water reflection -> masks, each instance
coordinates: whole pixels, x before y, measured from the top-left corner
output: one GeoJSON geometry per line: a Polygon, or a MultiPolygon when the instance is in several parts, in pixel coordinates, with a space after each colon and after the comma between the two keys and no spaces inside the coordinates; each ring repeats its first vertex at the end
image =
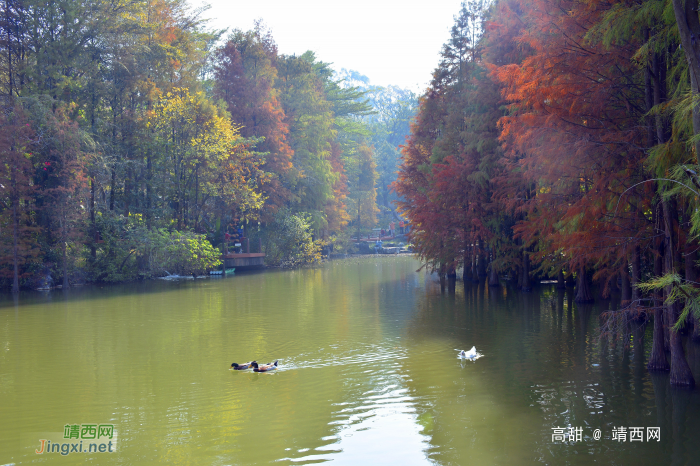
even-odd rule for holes
{"type": "Polygon", "coordinates": [[[633,328],[630,345],[599,343],[598,317],[601,307],[574,304],[571,291],[542,288],[539,293],[518,293],[506,288],[487,288],[482,284],[465,286],[461,296],[458,288],[455,302],[437,297],[435,283],[417,303],[418,313],[407,330],[413,340],[427,343],[442,340],[450,348],[475,345],[486,350],[488,357],[478,362],[489,365],[482,370],[469,372],[470,381],[446,377],[444,384],[436,384],[437,374],[425,375],[426,387],[414,382],[420,378],[412,376],[415,399],[431,398],[431,409],[438,412],[441,423],[449,425],[448,432],[459,432],[464,420],[453,423],[453,411],[473,412],[477,409],[472,401],[459,408],[459,395],[448,404],[445,400],[455,396],[450,385],[462,386],[470,398],[490,407],[480,430],[501,433],[498,437],[508,445],[505,452],[498,451],[498,441],[481,434],[478,442],[463,442],[456,448],[452,442],[433,438],[429,452],[431,458],[448,464],[469,457],[471,464],[492,464],[493,458],[483,454],[484,450],[497,453],[497,460],[521,462],[516,455],[507,456],[507,452],[527,453],[528,462],[562,462],[570,464],[589,464],[592,453],[599,464],[651,464],[675,462],[686,464],[700,461],[698,453],[682,448],[697,437],[683,427],[698,417],[698,391],[679,391],[679,402],[669,404],[658,398],[669,388],[667,374],[657,377],[658,388],[644,366],[650,329],[638,325],[633,328]],[[621,426],[658,426],[667,437],[660,442],[639,444],[612,441],[612,429],[621,426]],[[559,444],[551,442],[552,427],[582,427],[584,441],[559,444]],[[654,408],[668,417],[675,413],[676,419],[664,422],[653,415],[654,408]],[[593,429],[601,429],[604,439],[597,441],[592,439],[593,429]],[[506,426],[514,423],[518,426],[509,435],[506,426]],[[689,400],[679,409],[681,394],[689,400]],[[509,412],[502,418],[493,415],[501,410],[509,412]]]}
{"type": "MultiPolygon", "coordinates": [[[[584,306],[574,304],[572,291],[544,287],[523,294],[507,286],[488,287],[483,279],[451,287],[443,294],[438,278],[416,271],[418,263],[403,256],[334,262],[321,269],[269,273],[194,282],[142,284],[23,296],[17,306],[10,299],[0,307],[0,464],[48,461],[69,464],[98,460],[93,457],[38,457],[20,439],[21,433],[61,431],[66,423],[113,422],[120,433],[119,450],[108,462],[127,464],[172,462],[176,464],[307,464],[331,461],[341,464],[591,464],[700,464],[699,452],[693,446],[699,428],[700,398],[697,391],[671,389],[667,374],[650,375],[644,368],[649,349],[651,325],[633,327],[628,344],[598,342],[598,314],[615,302],[584,306]],[[621,426],[661,427],[661,442],[613,442],[612,429],[621,426]],[[280,370],[270,374],[228,371],[229,364],[255,358],[264,362],[279,358],[280,370]],[[581,427],[583,441],[552,442],[552,427],[581,427]],[[472,363],[457,360],[454,349],[475,347],[485,356],[472,363]],[[603,439],[593,440],[593,429],[602,429],[603,439]]],[[[698,344],[688,343],[687,352],[691,368],[698,373],[698,344]]]]}

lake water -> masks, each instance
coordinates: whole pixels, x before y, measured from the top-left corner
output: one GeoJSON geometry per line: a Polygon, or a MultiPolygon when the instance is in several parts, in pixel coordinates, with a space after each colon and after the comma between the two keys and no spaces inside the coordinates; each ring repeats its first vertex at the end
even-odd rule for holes
{"type": "MultiPolygon", "coordinates": [[[[434,277],[415,270],[420,266],[412,257],[386,257],[339,260],[313,270],[277,271],[180,282],[161,281],[30,294],[0,303],[0,464],[145,464],[247,465],[268,464],[407,465],[634,464],[700,464],[700,391],[671,389],[667,375],[652,376],[644,369],[651,342],[651,327],[634,335],[632,345],[598,343],[598,314],[611,303],[583,306],[572,304],[572,295],[544,284],[527,295],[510,288],[458,283],[455,294],[443,293],[434,277]],[[79,452],[88,448],[93,426],[113,425],[113,452],[79,452]],[[265,363],[279,358],[279,368],[274,374],[230,371],[230,364],[254,360],[265,363]],[[77,451],[36,453],[42,439],[75,444],[77,451]],[[485,356],[473,362],[456,359],[456,350],[474,347],[485,356]],[[77,426],[83,439],[63,439],[65,426],[77,426]],[[562,428],[566,441],[560,441],[554,428],[562,428]],[[659,427],[659,441],[647,436],[659,427]]],[[[689,342],[687,351],[696,379],[700,380],[700,346],[689,342]]]]}

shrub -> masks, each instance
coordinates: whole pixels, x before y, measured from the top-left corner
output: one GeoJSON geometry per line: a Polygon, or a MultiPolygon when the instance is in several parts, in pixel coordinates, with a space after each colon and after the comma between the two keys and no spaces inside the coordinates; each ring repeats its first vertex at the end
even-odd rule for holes
{"type": "Polygon", "coordinates": [[[143,278],[149,278],[171,274],[184,275],[200,275],[220,265],[220,254],[203,235],[187,231],[171,231],[165,228],[148,230],[140,215],[111,217],[99,215],[97,224],[103,241],[97,244],[98,248],[97,260],[92,264],[93,271],[96,281],[111,282],[120,282],[143,278]]]}
{"type": "Polygon", "coordinates": [[[312,220],[309,214],[301,213],[293,214],[286,210],[281,210],[275,216],[272,222],[268,226],[265,244],[266,261],[268,265],[290,268],[315,264],[321,262],[321,252],[326,242],[319,240],[313,240],[311,229],[312,220]]]}

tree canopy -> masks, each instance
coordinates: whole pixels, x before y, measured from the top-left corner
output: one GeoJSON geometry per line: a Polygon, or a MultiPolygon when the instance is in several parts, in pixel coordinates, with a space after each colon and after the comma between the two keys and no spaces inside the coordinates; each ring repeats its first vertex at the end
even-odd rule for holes
{"type": "Polygon", "coordinates": [[[586,302],[595,299],[587,283],[593,279],[603,296],[620,287],[627,318],[654,314],[655,338],[649,369],[669,370],[663,351],[667,340],[671,354],[671,381],[683,385],[693,384],[677,330],[693,317],[697,242],[698,137],[700,117],[697,106],[699,64],[692,37],[700,31],[697,0],[611,2],[603,0],[498,0],[487,6],[477,1],[464,1],[429,88],[420,99],[419,113],[403,152],[399,178],[392,188],[403,197],[398,206],[412,224],[411,240],[426,264],[445,275],[463,267],[465,279],[489,274],[489,284],[498,286],[498,274],[518,277],[518,287],[527,292],[532,279],[577,277],[577,301],[586,302]],[[645,284],[643,278],[664,277],[645,284]]]}
{"type": "Polygon", "coordinates": [[[235,30],[229,33],[209,29],[200,16],[204,9],[194,9],[184,0],[142,0],[123,2],[91,0],[83,2],[6,1],[0,7],[0,86],[3,132],[1,147],[3,189],[0,275],[12,289],[96,281],[123,281],[178,271],[202,272],[215,265],[212,244],[222,253],[229,238],[235,242],[245,236],[254,247],[261,243],[271,251],[280,247],[267,241],[281,225],[297,222],[316,248],[356,223],[351,204],[361,190],[368,217],[360,225],[366,230],[373,227],[376,198],[371,132],[361,118],[373,112],[362,91],[341,86],[328,64],[318,61],[311,51],[299,56],[280,55],[270,31],[260,22],[250,31],[235,30]],[[356,178],[359,173],[370,178],[359,189],[356,178]],[[166,262],[168,249],[183,263],[166,262]]]}

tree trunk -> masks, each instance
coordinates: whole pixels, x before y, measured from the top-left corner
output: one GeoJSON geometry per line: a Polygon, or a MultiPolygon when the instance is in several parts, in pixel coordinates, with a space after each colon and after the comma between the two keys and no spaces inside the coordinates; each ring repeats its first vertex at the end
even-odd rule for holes
{"type": "Polygon", "coordinates": [[[488,285],[491,287],[495,287],[500,286],[500,284],[497,271],[496,270],[492,263],[489,268],[489,276],[488,285]]]}
{"type": "Polygon", "coordinates": [[[18,205],[19,201],[18,197],[15,171],[14,167],[10,167],[11,173],[11,181],[13,193],[12,198],[13,220],[13,277],[12,294],[19,294],[18,267],[18,232],[19,226],[18,205]]]}
{"type": "Polygon", "coordinates": [[[670,367],[666,358],[664,348],[663,308],[657,305],[654,311],[654,320],[653,339],[651,352],[647,367],[648,371],[669,371],[670,367]]]}
{"type": "Polygon", "coordinates": [[[441,288],[441,292],[444,293],[446,285],[446,280],[445,265],[441,263],[439,270],[438,275],[439,273],[439,279],[441,288]]]}
{"type": "MultiPolygon", "coordinates": [[[[647,367],[648,371],[669,371],[670,367],[666,358],[665,351],[665,337],[662,298],[659,291],[654,291],[654,323],[652,349],[647,367]]],[[[656,247],[657,253],[654,257],[654,275],[658,277],[663,273],[662,266],[664,250],[664,244],[663,240],[657,238],[656,243],[656,247]]]]}
{"type": "MultiPolygon", "coordinates": [[[[694,134],[696,135],[700,134],[700,109],[696,104],[693,108],[692,116],[693,130],[694,134]]],[[[690,73],[691,81],[691,87],[693,96],[696,96],[700,93],[699,88],[697,76],[693,73],[690,73]]],[[[700,157],[700,140],[696,140],[694,145],[696,154],[696,162],[698,161],[698,157],[700,157]]]]}
{"type": "MultiPolygon", "coordinates": [[[[671,354],[671,372],[670,376],[672,385],[692,387],[695,382],[686,359],[679,332],[673,329],[680,313],[680,302],[665,305],[665,318],[669,334],[669,343],[671,354]]],[[[673,235],[676,230],[677,210],[674,200],[662,201],[665,231],[664,262],[664,274],[674,273],[680,265],[680,252],[673,240],[673,235]]],[[[666,291],[666,297],[670,294],[673,286],[667,286],[666,291]]]]}
{"type": "Polygon", "coordinates": [[[577,279],[576,293],[575,302],[580,303],[588,303],[595,302],[589,286],[584,266],[580,266],[578,274],[577,279]]]}
{"type": "Polygon", "coordinates": [[[532,290],[531,285],[529,274],[530,270],[530,266],[529,255],[525,249],[523,249],[522,254],[523,257],[522,262],[523,265],[522,270],[522,286],[521,290],[525,292],[529,292],[532,290]]]}
{"type": "MultiPolygon", "coordinates": [[[[698,85],[700,82],[700,20],[698,16],[698,0],[672,0],[673,7],[682,46],[688,65],[691,82],[692,93],[694,97],[698,95],[698,85]]],[[[694,134],[697,136],[700,132],[700,115],[697,106],[694,106],[692,119],[694,134]]],[[[700,155],[696,150],[696,163],[700,163],[698,159],[700,155]]],[[[698,142],[695,147],[698,148],[698,142]]]]}
{"type": "MultiPolygon", "coordinates": [[[[653,97],[652,76],[649,64],[645,68],[645,73],[644,77],[645,81],[645,99],[646,111],[649,112],[653,106],[653,97]]],[[[648,116],[644,119],[647,126],[647,143],[648,147],[652,147],[654,144],[654,123],[651,116],[648,116]]],[[[644,31],[645,42],[649,42],[649,32],[647,28],[644,31]]]]}
{"type": "Polygon", "coordinates": [[[573,277],[573,271],[572,271],[567,275],[566,279],[565,284],[566,282],[566,287],[570,287],[571,288],[575,287],[575,281],[573,277]]]}
{"type": "Polygon", "coordinates": [[[470,268],[469,264],[465,264],[465,268],[463,270],[463,281],[466,283],[472,279],[471,266],[470,268]]]}
{"type": "Polygon", "coordinates": [[[122,196],[124,204],[124,217],[128,219],[131,207],[130,202],[131,204],[132,175],[132,169],[129,165],[125,170],[124,189],[123,196],[122,196]]]}
{"type": "Polygon", "coordinates": [[[197,165],[195,169],[195,190],[194,211],[194,215],[195,217],[194,222],[194,228],[195,232],[199,232],[199,191],[198,170],[199,166],[197,165]]]}
{"type": "Polygon", "coordinates": [[[631,289],[631,297],[632,301],[637,301],[641,299],[641,295],[640,291],[637,287],[637,285],[641,280],[641,254],[640,247],[636,246],[633,253],[632,262],[631,289]]]}
{"type": "MultiPolygon", "coordinates": [[[[671,385],[679,386],[692,387],[695,385],[695,381],[689,366],[685,357],[684,350],[682,344],[680,332],[671,329],[670,341],[671,351],[671,364],[670,381],[671,385]]],[[[672,307],[677,308],[674,304],[672,307]]]]}
{"type": "Polygon", "coordinates": [[[483,241],[479,237],[478,244],[478,252],[477,261],[478,259],[477,265],[478,275],[480,278],[487,276],[486,269],[486,261],[484,248],[483,241]]]}
{"type": "MultiPolygon", "coordinates": [[[[665,102],[666,98],[666,66],[665,55],[660,53],[652,52],[652,64],[654,81],[653,97],[655,106],[665,102]]],[[[667,126],[660,113],[655,116],[656,137],[658,145],[666,142],[667,138],[667,126]]]]}
{"type": "Polygon", "coordinates": [[[115,204],[116,186],[116,167],[112,167],[111,174],[110,199],[109,210],[113,212],[115,204]]]}
{"type": "Polygon", "coordinates": [[[357,221],[357,232],[358,244],[361,240],[361,235],[360,237],[361,231],[361,202],[362,198],[360,193],[358,193],[358,202],[357,206],[358,210],[357,221]]]}
{"type": "Polygon", "coordinates": [[[631,299],[632,293],[629,274],[629,262],[625,256],[623,263],[623,268],[621,274],[621,305],[625,306],[629,303],[631,299]]]}
{"type": "Polygon", "coordinates": [[[615,273],[612,277],[598,280],[598,281],[593,283],[597,285],[598,294],[600,299],[609,299],[612,292],[614,290],[617,288],[617,277],[615,273]]]}
{"type": "Polygon", "coordinates": [[[147,152],[146,167],[147,171],[146,178],[146,208],[145,210],[147,229],[151,231],[152,223],[152,204],[151,206],[152,198],[152,159],[150,151],[150,147],[147,152]]]}
{"type": "Polygon", "coordinates": [[[8,94],[11,99],[13,95],[13,79],[12,58],[12,48],[13,42],[10,33],[11,26],[10,13],[10,9],[7,0],[6,0],[5,4],[6,22],[7,44],[7,51],[8,73],[8,94]]]}
{"type": "Polygon", "coordinates": [[[450,269],[447,274],[447,279],[448,293],[453,295],[455,294],[456,286],[456,281],[457,277],[456,275],[456,271],[454,268],[450,267],[450,269]]]}
{"type": "Polygon", "coordinates": [[[69,287],[68,270],[67,247],[66,241],[62,239],[63,247],[63,289],[68,289],[69,287]]]}
{"type": "Polygon", "coordinates": [[[466,240],[464,246],[463,261],[463,281],[465,285],[471,278],[471,266],[469,250],[469,245],[466,240]]]}
{"type": "Polygon", "coordinates": [[[90,177],[90,225],[92,240],[90,246],[90,250],[91,258],[94,265],[96,258],[96,249],[97,233],[95,211],[95,181],[94,177],[90,177]]]}
{"type": "Polygon", "coordinates": [[[700,343],[700,320],[695,316],[693,314],[691,318],[693,326],[693,330],[691,336],[691,341],[696,343],[700,343]]]}
{"type": "Polygon", "coordinates": [[[565,279],[563,271],[563,269],[559,269],[557,280],[557,284],[556,288],[559,289],[565,289],[566,287],[565,279]]]}

